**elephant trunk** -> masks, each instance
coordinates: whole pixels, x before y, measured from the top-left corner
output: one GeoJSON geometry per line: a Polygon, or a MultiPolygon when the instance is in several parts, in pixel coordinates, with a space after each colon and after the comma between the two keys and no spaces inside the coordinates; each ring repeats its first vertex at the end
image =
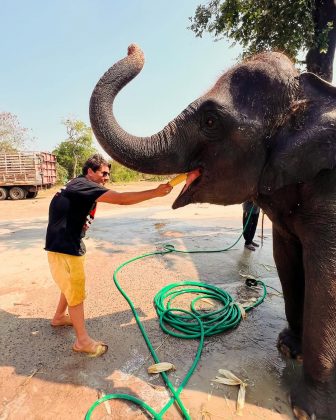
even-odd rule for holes
{"type": "Polygon", "coordinates": [[[128,56],[114,64],[101,78],[93,91],[90,102],[90,115],[91,125],[95,136],[105,151],[115,160],[132,169],[146,173],[159,174],[169,174],[187,171],[185,156],[188,142],[181,138],[181,131],[178,127],[178,121],[186,118],[187,109],[175,120],[171,122],[161,131],[149,137],[138,137],[130,134],[123,130],[117,122],[113,113],[113,103],[118,92],[140,72],[144,64],[144,55],[140,48],[133,44],[128,47],[128,56]]]}

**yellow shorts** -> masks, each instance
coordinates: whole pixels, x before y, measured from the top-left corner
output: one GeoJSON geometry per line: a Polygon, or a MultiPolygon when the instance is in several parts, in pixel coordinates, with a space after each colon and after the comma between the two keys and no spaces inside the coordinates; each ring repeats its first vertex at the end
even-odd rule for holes
{"type": "Polygon", "coordinates": [[[84,268],[85,256],[76,256],[60,253],[48,251],[48,260],[52,276],[54,280],[59,287],[62,293],[64,294],[69,306],[75,306],[83,302],[85,298],[85,275],[84,268]]]}

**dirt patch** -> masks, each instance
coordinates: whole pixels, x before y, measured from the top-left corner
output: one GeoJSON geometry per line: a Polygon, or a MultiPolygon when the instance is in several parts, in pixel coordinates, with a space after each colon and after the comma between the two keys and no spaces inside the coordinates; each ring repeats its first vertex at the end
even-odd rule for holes
{"type": "MultiPolygon", "coordinates": [[[[246,289],[243,275],[249,274],[262,279],[270,286],[280,289],[272,255],[271,225],[265,220],[263,246],[254,253],[245,250],[241,240],[229,252],[224,251],[241,235],[242,206],[221,207],[204,204],[190,206],[173,211],[170,206],[180,189],[176,187],[171,195],[134,206],[113,206],[99,203],[96,218],[88,233],[87,244],[87,296],[86,304],[87,324],[92,336],[109,344],[109,353],[98,359],[91,359],[70,351],[75,336],[71,328],[53,328],[49,325],[58,297],[58,291],[50,276],[45,253],[43,249],[49,203],[54,191],[45,191],[33,200],[1,202],[0,243],[1,260],[0,271],[0,330],[2,345],[0,357],[0,392],[1,398],[0,419],[82,419],[89,408],[100,395],[112,393],[127,393],[143,400],[159,412],[169,399],[169,394],[159,375],[149,376],[146,369],[153,361],[130,308],[112,280],[113,271],[122,263],[136,256],[164,249],[167,241],[178,250],[223,250],[217,253],[174,253],[150,256],[137,261],[121,270],[118,275],[118,281],[132,300],[142,322],[160,359],[174,364],[177,370],[168,374],[174,386],[178,388],[191,365],[199,344],[198,340],[183,340],[169,336],[160,329],[153,303],[154,295],[163,287],[173,282],[188,280],[208,282],[226,290],[234,296],[247,298],[256,294],[246,289]]],[[[273,291],[259,307],[253,310],[237,329],[207,338],[199,364],[180,396],[194,419],[235,419],[235,404],[238,388],[221,385],[213,381],[220,369],[228,369],[248,383],[243,419],[292,419],[286,396],[291,382],[297,377],[300,367],[281,359],[275,347],[277,335],[286,324],[282,296],[273,291]]],[[[100,405],[91,418],[139,419],[147,417],[138,408],[128,402],[116,401],[100,405]]],[[[154,184],[142,183],[112,186],[119,191],[150,189],[154,184]]],[[[165,415],[164,419],[180,419],[181,415],[176,407],[172,406],[165,415]]]]}

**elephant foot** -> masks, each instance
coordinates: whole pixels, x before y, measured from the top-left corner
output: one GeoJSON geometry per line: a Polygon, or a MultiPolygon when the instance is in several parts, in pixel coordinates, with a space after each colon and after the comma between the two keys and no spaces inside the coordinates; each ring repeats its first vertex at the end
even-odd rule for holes
{"type": "Polygon", "coordinates": [[[307,375],[294,390],[293,389],[290,395],[290,402],[295,418],[302,420],[336,420],[336,388],[335,383],[328,382],[324,383],[318,382],[311,379],[307,379],[307,375]]]}
{"type": "Polygon", "coordinates": [[[302,363],[303,359],[302,354],[302,348],[301,337],[293,332],[291,329],[285,328],[279,335],[277,343],[277,348],[285,357],[294,359],[301,363],[302,363]]]}

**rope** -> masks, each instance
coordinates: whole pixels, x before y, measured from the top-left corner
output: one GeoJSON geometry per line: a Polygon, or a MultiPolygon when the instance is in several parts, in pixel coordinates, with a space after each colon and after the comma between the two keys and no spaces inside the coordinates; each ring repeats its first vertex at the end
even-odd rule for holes
{"type": "Polygon", "coordinates": [[[263,246],[264,236],[264,218],[265,214],[263,210],[262,211],[262,222],[261,237],[261,247],[263,246]]]}

